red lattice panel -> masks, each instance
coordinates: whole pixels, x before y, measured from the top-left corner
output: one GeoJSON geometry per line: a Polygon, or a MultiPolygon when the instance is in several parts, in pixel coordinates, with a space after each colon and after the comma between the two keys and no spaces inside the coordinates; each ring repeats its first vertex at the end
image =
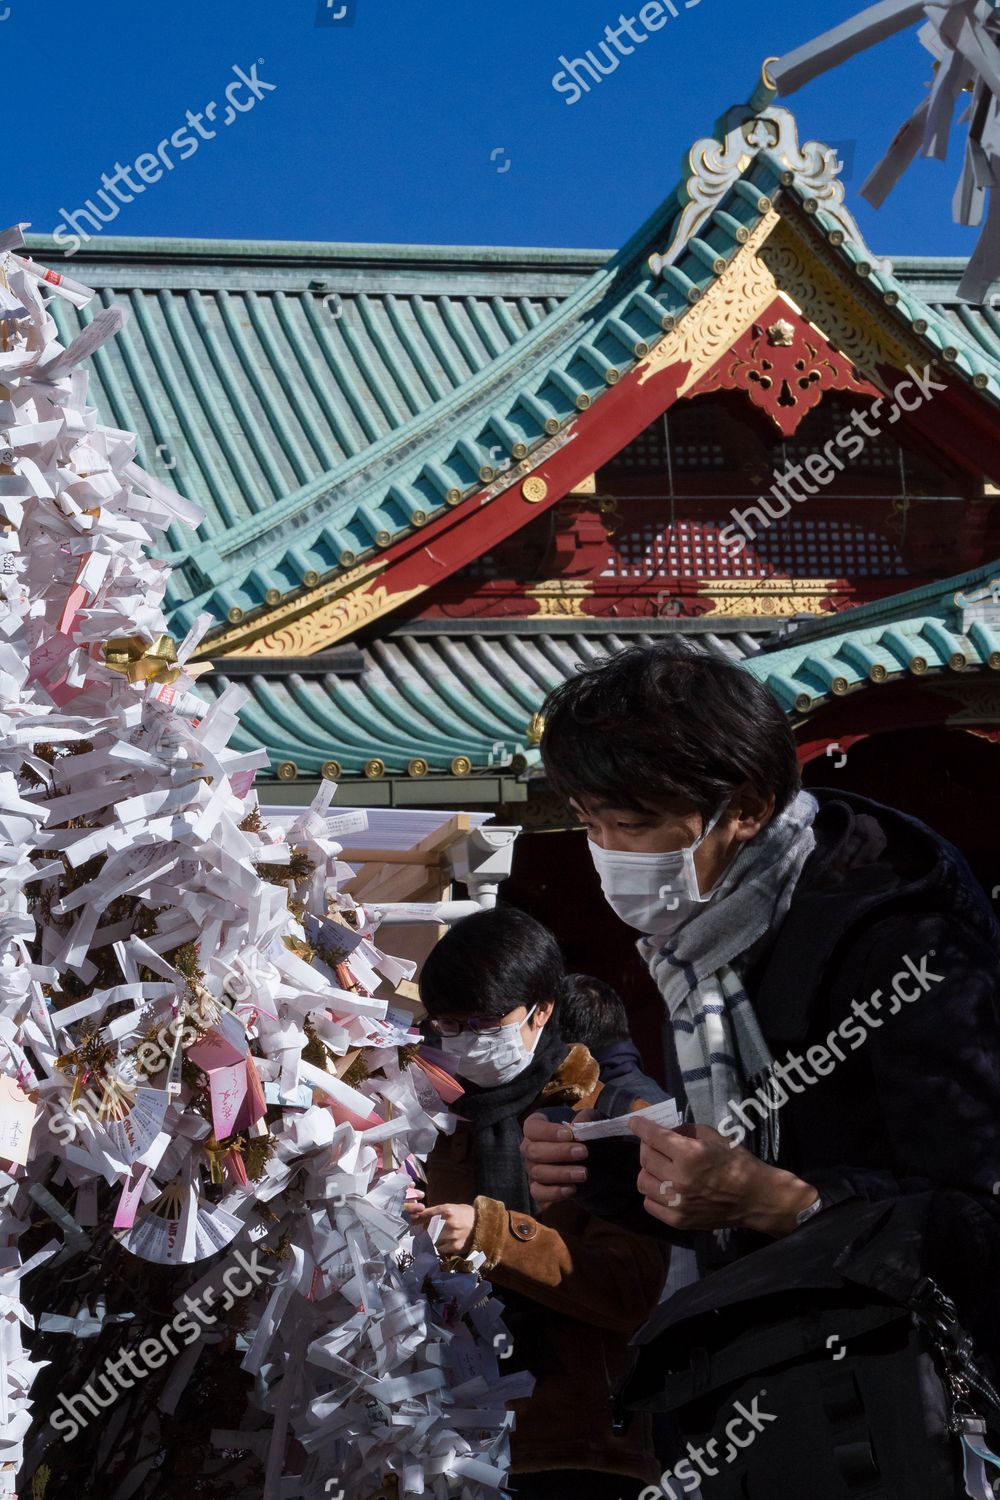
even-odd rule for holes
{"type": "Polygon", "coordinates": [[[720,530],[732,520],[727,516],[722,522],[681,520],[668,527],[650,522],[615,536],[615,549],[601,575],[606,578],[636,579],[659,577],[686,579],[763,577],[778,574],[796,578],[849,578],[906,576],[907,570],[894,543],[873,530],[840,518],[821,519],[803,518],[781,522],[748,543],[744,551],[736,555],[719,541],[720,530]]]}

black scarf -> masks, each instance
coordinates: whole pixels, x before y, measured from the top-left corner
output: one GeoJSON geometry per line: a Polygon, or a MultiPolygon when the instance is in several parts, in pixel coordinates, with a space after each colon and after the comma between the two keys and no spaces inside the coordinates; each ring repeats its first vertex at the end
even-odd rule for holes
{"type": "Polygon", "coordinates": [[[529,1066],[509,1082],[491,1087],[482,1087],[463,1080],[465,1091],[457,1110],[469,1122],[472,1138],[473,1174],[476,1194],[496,1199],[515,1212],[533,1213],[527,1177],[520,1153],[521,1119],[562,1064],[570,1050],[559,1034],[558,1027],[550,1024],[543,1029],[529,1066]]]}

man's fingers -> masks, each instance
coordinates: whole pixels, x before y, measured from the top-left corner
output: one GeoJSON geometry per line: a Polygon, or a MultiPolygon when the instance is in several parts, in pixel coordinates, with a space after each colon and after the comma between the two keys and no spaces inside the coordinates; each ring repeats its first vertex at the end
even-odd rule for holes
{"type": "Polygon", "coordinates": [[[571,1141],[547,1141],[535,1139],[522,1142],[522,1154],[524,1159],[533,1169],[536,1163],[570,1165],[586,1161],[588,1155],[587,1146],[571,1141]]]}
{"type": "Polygon", "coordinates": [[[645,1170],[639,1173],[637,1180],[637,1189],[644,1197],[656,1201],[662,1206],[676,1207],[684,1195],[674,1180],[659,1177],[645,1170]]]}
{"type": "Polygon", "coordinates": [[[682,1153],[687,1147],[686,1143],[695,1139],[693,1132],[697,1127],[683,1125],[671,1128],[660,1125],[648,1119],[635,1116],[629,1122],[631,1132],[643,1141],[655,1146],[661,1151],[682,1153]]]}
{"type": "Polygon", "coordinates": [[[565,1186],[544,1186],[531,1182],[530,1187],[531,1196],[536,1205],[540,1207],[563,1201],[574,1194],[576,1188],[565,1186]]]}
{"type": "Polygon", "coordinates": [[[670,1227],[679,1229],[685,1227],[683,1214],[676,1208],[667,1207],[661,1199],[646,1197],[643,1202],[643,1207],[648,1214],[670,1227]]]}
{"type": "Polygon", "coordinates": [[[525,1119],[521,1147],[522,1157],[528,1171],[531,1196],[538,1205],[542,1206],[560,1201],[574,1193],[578,1185],[586,1181],[587,1171],[584,1165],[588,1155],[587,1148],[574,1140],[570,1126],[549,1121],[544,1115],[537,1113],[525,1119]]]}
{"type": "Polygon", "coordinates": [[[647,1199],[658,1195],[659,1181],[649,1170],[644,1170],[639,1173],[636,1184],[638,1191],[647,1199]]]}
{"type": "Polygon", "coordinates": [[[662,1178],[676,1176],[682,1168],[682,1164],[651,1146],[647,1144],[643,1144],[640,1151],[640,1166],[655,1177],[662,1178]]]}
{"type": "Polygon", "coordinates": [[[538,1185],[549,1186],[568,1186],[580,1184],[587,1180],[587,1170],[585,1166],[573,1166],[545,1164],[532,1164],[529,1179],[533,1188],[538,1185]]]}
{"type": "Polygon", "coordinates": [[[541,1141],[552,1142],[563,1141],[569,1143],[573,1142],[573,1134],[569,1125],[550,1121],[543,1113],[535,1112],[527,1117],[523,1123],[522,1132],[526,1141],[541,1141]]]}

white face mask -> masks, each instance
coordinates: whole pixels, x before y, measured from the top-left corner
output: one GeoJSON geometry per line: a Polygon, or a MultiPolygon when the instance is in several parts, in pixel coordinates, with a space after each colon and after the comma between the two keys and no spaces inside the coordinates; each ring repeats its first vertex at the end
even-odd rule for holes
{"type": "MultiPolygon", "coordinates": [[[[527,1048],[522,1037],[522,1027],[538,1007],[532,1006],[523,1022],[511,1022],[492,1033],[462,1032],[456,1036],[441,1036],[433,1043],[455,1060],[455,1071],[462,1077],[482,1087],[490,1087],[508,1082],[519,1075],[531,1063],[534,1048],[527,1048]]],[[[538,1028],[535,1033],[535,1046],[542,1029],[538,1028]]]]}
{"type": "Polygon", "coordinates": [[[644,933],[665,937],[674,932],[695,913],[699,905],[711,899],[712,892],[702,895],[694,862],[694,854],[719,821],[729,802],[726,798],[691,845],[678,851],[650,853],[606,850],[588,839],[591,855],[599,876],[604,897],[619,917],[629,925],[644,933]]]}

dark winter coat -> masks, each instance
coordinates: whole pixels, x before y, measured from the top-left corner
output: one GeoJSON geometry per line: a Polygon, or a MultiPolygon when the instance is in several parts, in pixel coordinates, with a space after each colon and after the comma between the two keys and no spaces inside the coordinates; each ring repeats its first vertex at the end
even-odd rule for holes
{"type": "MultiPolygon", "coordinates": [[[[474,1203],[475,1223],[470,1248],[485,1253],[485,1273],[503,1301],[513,1292],[528,1308],[527,1326],[514,1327],[514,1365],[501,1367],[504,1373],[517,1364],[523,1330],[533,1351],[528,1364],[537,1378],[533,1396],[512,1402],[517,1422],[511,1441],[514,1472],[587,1469],[650,1481],[658,1476],[649,1416],[635,1416],[621,1431],[614,1428],[613,1392],[632,1365],[629,1337],[644,1321],[656,1303],[664,1278],[665,1256],[648,1220],[645,1234],[636,1234],[585,1213],[573,1199],[552,1206],[537,1217],[509,1210],[496,1199],[476,1195],[469,1128],[461,1120],[453,1136],[441,1136],[427,1163],[426,1203],[474,1203]]],[[[554,1106],[569,1112],[596,1105],[600,1092],[597,1066],[585,1047],[574,1045],[532,1108],[554,1106]]]]}
{"type": "Polygon", "coordinates": [[[804,1057],[805,1070],[780,1112],[779,1163],[816,1187],[827,1205],[855,1198],[874,1201],[930,1190],[935,1193],[935,1262],[943,1268],[949,1292],[996,1363],[1000,1352],[1000,930],[985,895],[957,850],[919,821],[854,794],[818,793],[817,844],[803,871],[786,918],[766,949],[745,973],[746,988],[775,1061],[804,1057]],[[836,1058],[823,1077],[809,1065],[810,1051],[820,1044],[836,1058]]]}
{"type": "Polygon", "coordinates": [[[644,1072],[641,1056],[635,1044],[627,1038],[593,1050],[594,1059],[598,1063],[600,1080],[604,1087],[598,1107],[600,1113],[608,1117],[615,1117],[632,1109],[638,1099],[652,1105],[671,1096],[654,1079],[644,1072]]]}
{"type": "MultiPolygon", "coordinates": [[[[791,1073],[780,1115],[779,1164],[818,1188],[826,1206],[855,1199],[877,1201],[931,1191],[934,1245],[923,1247],[981,1348],[1000,1366],[1000,931],[985,895],[957,850],[919,821],[851,793],[819,792],[815,848],[803,870],[785,920],[749,958],[744,982],[775,1062],[802,1060],[805,1070],[791,1073]]],[[[636,1225],[637,1194],[620,1190],[628,1176],[615,1164],[616,1221],[636,1225]]],[[[732,1235],[728,1255],[743,1255],[770,1242],[747,1231],[732,1235]]],[[[668,1086],[683,1103],[672,1039],[667,1040],[668,1086]]],[[[680,1244],[698,1241],[708,1270],[713,1259],[712,1236],[674,1236],[680,1244]]],[[[589,1185],[607,1215],[610,1182],[589,1185]]]]}

